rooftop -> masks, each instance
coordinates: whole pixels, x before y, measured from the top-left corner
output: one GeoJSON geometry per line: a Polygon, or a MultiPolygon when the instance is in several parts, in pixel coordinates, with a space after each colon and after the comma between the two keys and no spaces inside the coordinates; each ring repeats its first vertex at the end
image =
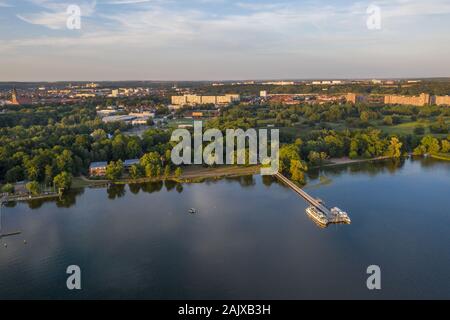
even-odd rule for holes
{"type": "Polygon", "coordinates": [[[92,169],[99,168],[103,168],[107,166],[107,162],[95,162],[91,163],[89,168],[92,169]]]}

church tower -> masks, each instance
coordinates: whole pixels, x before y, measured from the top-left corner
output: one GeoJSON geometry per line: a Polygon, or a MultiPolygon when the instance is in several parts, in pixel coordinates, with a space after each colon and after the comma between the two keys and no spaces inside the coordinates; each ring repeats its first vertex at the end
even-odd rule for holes
{"type": "Polygon", "coordinates": [[[12,93],[11,104],[15,105],[19,105],[20,104],[17,98],[17,92],[15,88],[13,88],[12,93]]]}

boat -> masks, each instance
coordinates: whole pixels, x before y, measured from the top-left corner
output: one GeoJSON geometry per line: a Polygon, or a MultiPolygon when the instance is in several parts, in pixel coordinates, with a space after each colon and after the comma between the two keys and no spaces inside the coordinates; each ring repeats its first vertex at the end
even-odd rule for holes
{"type": "Polygon", "coordinates": [[[196,214],[197,212],[197,210],[193,208],[192,207],[189,211],[190,214],[196,214]]]}
{"type": "Polygon", "coordinates": [[[329,222],[327,216],[322,212],[315,207],[313,206],[311,206],[306,209],[306,211],[307,215],[316,223],[320,226],[325,227],[329,224],[329,222]]]}
{"type": "Polygon", "coordinates": [[[330,210],[331,214],[331,222],[336,223],[338,223],[351,224],[351,220],[348,215],[347,213],[336,207],[335,207],[330,210]]]}

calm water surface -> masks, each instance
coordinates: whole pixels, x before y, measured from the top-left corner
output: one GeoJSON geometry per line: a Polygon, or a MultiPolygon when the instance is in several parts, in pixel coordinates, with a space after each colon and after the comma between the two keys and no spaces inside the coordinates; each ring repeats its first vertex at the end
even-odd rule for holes
{"type": "Polygon", "coordinates": [[[349,212],[353,225],[335,225],[325,229],[318,228],[305,214],[306,203],[289,189],[270,178],[257,176],[236,178],[198,184],[151,184],[81,190],[57,201],[10,204],[2,209],[2,231],[21,230],[22,235],[0,239],[0,299],[13,298],[133,298],[160,299],[220,299],[379,298],[450,298],[450,163],[427,160],[407,160],[403,162],[386,162],[336,167],[311,173],[307,190],[331,206],[336,205],[349,212]],[[75,264],[82,268],[82,290],[74,293],[66,289],[66,267],[75,264]],[[372,292],[366,288],[367,266],[380,265],[382,273],[382,291],[372,292]],[[193,207],[198,209],[197,215],[189,215],[188,210],[193,207]]]}

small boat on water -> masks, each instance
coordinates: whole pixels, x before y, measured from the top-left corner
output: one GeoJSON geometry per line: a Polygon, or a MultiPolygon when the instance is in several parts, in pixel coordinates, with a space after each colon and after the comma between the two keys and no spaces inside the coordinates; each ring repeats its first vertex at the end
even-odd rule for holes
{"type": "Polygon", "coordinates": [[[189,213],[192,214],[196,214],[197,212],[198,211],[194,208],[190,208],[192,209],[189,209],[189,213]]]}

